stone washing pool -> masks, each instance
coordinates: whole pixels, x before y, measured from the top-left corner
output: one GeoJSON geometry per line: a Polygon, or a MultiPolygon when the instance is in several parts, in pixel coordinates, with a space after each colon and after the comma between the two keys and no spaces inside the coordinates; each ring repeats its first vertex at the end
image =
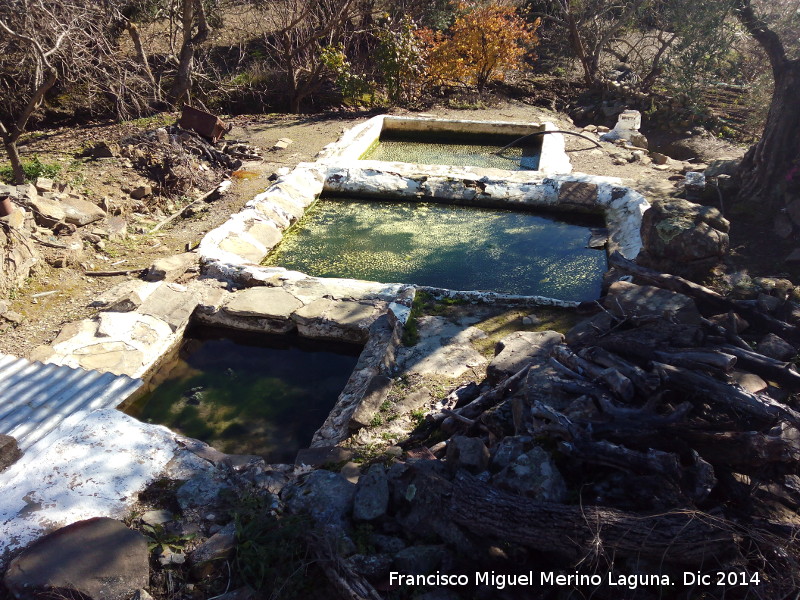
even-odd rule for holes
{"type": "Polygon", "coordinates": [[[605,251],[587,248],[592,232],[591,225],[602,226],[602,218],[585,215],[572,215],[567,219],[546,214],[435,203],[345,198],[323,198],[308,210],[265,261],[266,266],[278,266],[320,277],[339,277],[373,281],[407,283],[458,290],[487,290],[518,295],[537,295],[575,301],[591,300],[599,296],[602,276],[607,268],[605,251]]]}
{"type": "Polygon", "coordinates": [[[324,421],[356,364],[361,347],[357,345],[306,340],[292,336],[271,336],[203,326],[193,327],[185,337],[176,359],[163,364],[150,381],[152,390],[128,407],[124,412],[145,422],[164,425],[185,436],[201,440],[226,453],[263,456],[269,463],[293,463],[299,449],[309,447],[314,433],[324,421]]]}

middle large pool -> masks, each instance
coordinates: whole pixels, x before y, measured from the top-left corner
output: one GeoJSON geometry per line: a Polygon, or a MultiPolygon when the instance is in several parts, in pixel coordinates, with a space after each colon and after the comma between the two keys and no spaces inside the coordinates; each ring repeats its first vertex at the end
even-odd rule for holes
{"type": "Polygon", "coordinates": [[[487,290],[512,294],[548,296],[564,300],[592,300],[600,296],[602,274],[607,270],[606,252],[588,247],[593,227],[604,225],[599,217],[579,216],[546,216],[525,212],[420,202],[324,198],[309,209],[264,262],[269,266],[279,266],[317,276],[350,278],[386,282],[409,283],[459,290],[487,290]]]}

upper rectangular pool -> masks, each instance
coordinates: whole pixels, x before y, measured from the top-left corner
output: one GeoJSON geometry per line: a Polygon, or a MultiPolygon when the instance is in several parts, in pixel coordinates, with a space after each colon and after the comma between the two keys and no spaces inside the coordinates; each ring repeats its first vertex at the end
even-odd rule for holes
{"type": "Polygon", "coordinates": [[[459,166],[468,165],[483,168],[495,168],[509,170],[538,170],[542,144],[541,135],[482,134],[458,132],[425,132],[398,130],[383,131],[378,141],[361,157],[362,159],[423,164],[459,166]]]}

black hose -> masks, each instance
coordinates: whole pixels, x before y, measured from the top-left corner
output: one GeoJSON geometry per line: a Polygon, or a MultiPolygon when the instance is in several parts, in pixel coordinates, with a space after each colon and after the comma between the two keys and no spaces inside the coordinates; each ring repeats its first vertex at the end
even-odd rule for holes
{"type": "Polygon", "coordinates": [[[593,143],[597,148],[602,148],[601,144],[591,138],[582,134],[570,131],[560,130],[545,130],[528,134],[514,140],[499,150],[493,153],[494,154],[499,156],[503,151],[513,146],[517,143],[529,137],[546,134],[557,133],[573,135],[587,140],[593,143]]]}

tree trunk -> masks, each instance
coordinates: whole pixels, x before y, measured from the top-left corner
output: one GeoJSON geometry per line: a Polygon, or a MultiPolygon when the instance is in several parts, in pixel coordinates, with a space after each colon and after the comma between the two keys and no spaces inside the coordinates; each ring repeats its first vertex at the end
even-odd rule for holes
{"type": "Polygon", "coordinates": [[[565,16],[568,28],[570,43],[574,52],[582,66],[584,76],[584,80],[587,86],[591,87],[595,85],[596,81],[596,71],[592,70],[590,59],[587,57],[585,45],[570,7],[569,2],[564,3],[566,14],[565,16]]]}
{"type": "Polygon", "coordinates": [[[16,138],[13,138],[4,136],[3,140],[4,148],[11,164],[15,184],[20,185],[25,183],[25,176],[21,161],[16,144],[16,138]]]}
{"type": "Polygon", "coordinates": [[[800,59],[788,59],[784,45],[777,34],[766,26],[766,22],[756,15],[749,0],[737,0],[737,16],[749,33],[762,47],[770,60],[774,81],[774,89],[764,131],[758,143],[750,149],[741,162],[739,172],[741,183],[739,195],[739,201],[757,201],[766,209],[765,213],[773,215],[776,222],[789,219],[795,234],[800,230],[800,111],[796,108],[800,94],[800,59]],[[788,214],[782,214],[785,209],[788,214]]]}
{"type": "Polygon", "coordinates": [[[176,77],[170,92],[170,98],[173,104],[177,105],[185,96],[191,87],[191,79],[196,48],[206,40],[209,34],[209,29],[204,9],[201,0],[183,0],[183,13],[182,18],[183,40],[180,52],[176,77]],[[192,35],[196,21],[197,33],[192,35]]]}
{"type": "MultiPolygon", "coordinates": [[[[797,101],[800,97],[800,60],[785,61],[775,74],[775,86],[765,128],[760,141],[747,152],[740,166],[741,188],[739,196],[742,201],[759,201],[767,204],[773,213],[784,208],[793,201],[800,199],[798,192],[800,188],[800,112],[797,101]]],[[[795,227],[800,226],[800,210],[792,220],[795,227]]]]}
{"type": "Polygon", "coordinates": [[[25,183],[25,176],[17,146],[17,141],[24,131],[32,114],[40,105],[45,95],[55,84],[57,77],[55,70],[51,69],[44,80],[37,87],[26,105],[21,111],[14,125],[7,127],[0,121],[0,136],[12,167],[15,183],[20,185],[25,183]]]}
{"type": "Polygon", "coordinates": [[[134,22],[127,21],[125,26],[134,46],[136,52],[137,58],[141,65],[149,82],[152,87],[155,100],[161,102],[161,90],[150,68],[148,57],[141,40],[141,36],[138,28],[134,22]]]}
{"type": "Polygon", "coordinates": [[[600,506],[568,505],[537,501],[503,492],[461,472],[454,481],[449,504],[443,507],[451,519],[476,535],[518,544],[546,552],[552,552],[574,558],[583,558],[589,550],[613,555],[652,559],[659,562],[693,565],[712,564],[736,552],[735,537],[730,527],[721,520],[697,511],[683,510],[666,511],[652,516],[625,512],[600,506]]]}

